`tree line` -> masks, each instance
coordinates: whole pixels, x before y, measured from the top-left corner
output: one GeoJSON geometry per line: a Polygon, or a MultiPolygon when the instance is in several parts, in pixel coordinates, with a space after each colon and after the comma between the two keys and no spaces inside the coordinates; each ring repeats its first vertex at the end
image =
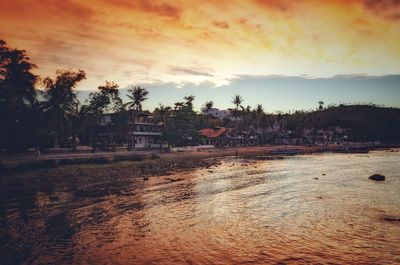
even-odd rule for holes
{"type": "MultiPolygon", "coordinates": [[[[147,98],[149,93],[144,87],[134,86],[127,90],[127,102],[122,101],[118,83],[107,81],[90,94],[88,99],[83,103],[78,100],[76,86],[87,77],[84,70],[58,70],[55,77],[40,77],[32,73],[37,67],[29,58],[26,51],[10,47],[5,41],[0,40],[0,148],[11,148],[70,146],[75,144],[78,138],[82,144],[93,145],[98,123],[104,114],[112,114],[112,122],[118,129],[114,132],[122,134],[133,130],[137,115],[143,111],[142,104],[147,98]],[[128,122],[134,126],[127,126],[128,122]]],[[[162,122],[162,140],[176,146],[197,144],[202,142],[198,133],[201,128],[222,126],[233,128],[236,134],[247,134],[251,132],[256,135],[257,144],[271,143],[283,136],[285,130],[291,130],[295,136],[300,137],[304,128],[312,128],[316,130],[333,126],[340,126],[351,129],[351,139],[364,141],[371,140],[398,141],[400,133],[400,116],[399,109],[371,106],[352,106],[344,105],[325,107],[321,100],[316,110],[287,113],[267,114],[260,103],[255,108],[243,105],[244,101],[240,95],[235,95],[232,99],[231,115],[226,119],[220,120],[204,113],[213,108],[213,102],[209,101],[204,104],[200,114],[193,109],[194,96],[190,95],[170,106],[159,105],[152,113],[156,122],[162,122]],[[271,127],[280,128],[275,132],[271,132],[271,127]]],[[[129,138],[129,144],[134,147],[134,140],[129,138]]]]}

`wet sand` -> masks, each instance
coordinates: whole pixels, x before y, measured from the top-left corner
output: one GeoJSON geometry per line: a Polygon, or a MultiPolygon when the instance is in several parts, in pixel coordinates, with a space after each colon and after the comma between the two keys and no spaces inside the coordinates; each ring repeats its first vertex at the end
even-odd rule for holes
{"type": "MultiPolygon", "coordinates": [[[[266,146],[227,148],[203,149],[192,151],[159,153],[159,150],[136,151],[126,152],[79,153],[57,154],[45,154],[40,156],[28,155],[7,156],[0,158],[0,173],[11,173],[19,171],[40,168],[49,168],[67,165],[71,165],[92,164],[96,165],[107,164],[124,161],[139,161],[157,158],[171,162],[171,160],[176,160],[177,166],[173,164],[172,169],[180,168],[181,160],[186,162],[181,164],[183,169],[191,167],[196,167],[200,158],[204,159],[216,157],[225,157],[229,156],[250,157],[269,155],[277,156],[282,155],[304,154],[329,151],[336,152],[346,151],[343,147],[334,145],[330,146],[314,146],[268,145],[266,146]]],[[[137,165],[143,174],[153,174],[156,170],[156,164],[149,170],[141,168],[139,163],[129,165],[131,170],[133,165],[137,165]]],[[[355,148],[353,151],[359,150],[368,152],[368,148],[361,146],[355,148]]],[[[162,173],[165,172],[165,168],[161,167],[158,172],[162,173]]],[[[124,166],[118,165],[119,170],[123,170],[124,166]]],[[[115,166],[110,167],[115,168],[115,166]]]]}

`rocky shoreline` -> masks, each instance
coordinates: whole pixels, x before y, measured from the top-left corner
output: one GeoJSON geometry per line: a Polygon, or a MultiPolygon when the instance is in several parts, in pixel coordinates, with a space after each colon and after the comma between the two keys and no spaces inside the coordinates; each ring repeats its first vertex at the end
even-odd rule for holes
{"type": "Polygon", "coordinates": [[[82,155],[75,157],[40,157],[36,159],[24,160],[4,161],[0,161],[0,179],[8,176],[29,175],[33,175],[37,176],[46,175],[56,176],[90,174],[88,175],[108,174],[110,173],[119,175],[140,176],[166,174],[172,171],[189,169],[208,166],[213,163],[217,157],[227,157],[232,156],[246,158],[278,159],[286,156],[326,152],[355,153],[367,153],[371,149],[366,147],[361,147],[351,150],[345,150],[342,148],[324,148],[316,146],[259,146],[257,147],[223,148],[219,149],[210,149],[186,152],[172,152],[164,153],[148,152],[114,153],[98,154],[90,156],[88,155],[82,155]]]}

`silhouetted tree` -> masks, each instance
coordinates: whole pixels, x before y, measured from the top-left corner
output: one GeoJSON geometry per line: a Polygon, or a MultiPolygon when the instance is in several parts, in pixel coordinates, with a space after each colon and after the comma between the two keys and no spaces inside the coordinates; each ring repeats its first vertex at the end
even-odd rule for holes
{"type": "Polygon", "coordinates": [[[195,98],[195,96],[191,95],[187,96],[184,97],[185,102],[183,106],[186,110],[187,111],[193,111],[193,102],[195,98]]]}
{"type": "Polygon", "coordinates": [[[205,113],[209,111],[213,108],[213,103],[214,105],[213,101],[207,101],[202,108],[202,112],[205,113]]]}
{"type": "MultiPolygon", "coordinates": [[[[86,124],[95,127],[100,121],[103,117],[102,115],[105,113],[117,113],[121,111],[122,107],[122,101],[119,94],[119,85],[113,82],[106,81],[105,85],[99,86],[97,91],[89,94],[89,104],[81,109],[80,118],[86,120],[86,124]],[[89,121],[91,119],[94,121],[89,121]]],[[[107,121],[106,126],[109,133],[111,131],[109,123],[107,121]]],[[[91,134],[92,129],[88,128],[91,134]]],[[[113,118],[112,116],[111,121],[114,122],[113,118]]],[[[110,141],[113,142],[113,139],[110,141]]],[[[92,136],[89,137],[92,138],[92,136]]]]}
{"type": "Polygon", "coordinates": [[[48,126],[51,132],[56,144],[61,144],[63,145],[67,144],[67,138],[71,136],[71,127],[72,119],[78,117],[78,110],[79,102],[75,91],[74,90],[78,83],[86,78],[86,73],[82,70],[75,71],[69,70],[58,70],[56,73],[57,75],[55,79],[48,77],[43,80],[43,84],[46,92],[45,97],[46,101],[43,103],[42,110],[48,122],[48,126]]]}
{"type": "Polygon", "coordinates": [[[146,89],[139,86],[135,86],[137,87],[130,88],[128,91],[127,97],[132,101],[127,102],[125,105],[128,109],[129,110],[133,110],[133,112],[134,116],[130,115],[131,119],[132,126],[133,128],[130,127],[130,131],[129,140],[130,138],[129,148],[133,147],[134,149],[135,147],[135,140],[134,133],[136,124],[135,123],[137,118],[137,114],[142,111],[142,102],[146,100],[149,92],[146,89]],[[133,135],[133,140],[132,138],[133,135]]]}
{"type": "Polygon", "coordinates": [[[122,101],[119,94],[119,85],[113,82],[106,81],[106,84],[98,87],[98,91],[90,93],[89,98],[89,110],[96,114],[111,113],[118,112],[122,106],[122,101]]]}
{"type": "Polygon", "coordinates": [[[323,110],[324,106],[324,102],[322,101],[320,101],[318,102],[319,106],[319,110],[323,110]]]}
{"type": "Polygon", "coordinates": [[[239,107],[241,107],[242,101],[243,103],[243,98],[239,95],[235,95],[232,100],[232,102],[235,106],[234,112],[233,115],[234,117],[238,117],[240,112],[239,107]]]}
{"type": "MultiPolygon", "coordinates": [[[[205,115],[207,123],[208,128],[211,128],[211,124],[210,120],[211,118],[211,114],[209,112],[213,107],[213,101],[207,101],[204,105],[202,109],[203,115],[205,115]]],[[[210,135],[210,131],[209,129],[209,133],[210,135]]]]}
{"type": "Polygon", "coordinates": [[[28,144],[27,139],[31,139],[34,132],[28,128],[32,129],[34,108],[37,102],[35,85],[38,78],[31,71],[37,66],[29,61],[31,60],[27,55],[25,50],[14,49],[7,46],[6,41],[0,40],[0,111],[2,114],[0,125],[1,136],[1,145],[11,147],[22,147],[28,144]]]}
{"type": "Polygon", "coordinates": [[[153,113],[155,121],[157,122],[161,122],[163,127],[162,135],[160,145],[160,150],[162,149],[162,145],[165,140],[169,138],[168,135],[168,121],[170,117],[171,113],[171,108],[160,104],[158,108],[155,109],[153,113]]]}
{"type": "Polygon", "coordinates": [[[178,102],[174,104],[174,108],[171,112],[171,116],[170,120],[168,124],[169,138],[170,142],[175,145],[178,146],[190,145],[199,141],[199,136],[198,132],[201,126],[200,118],[193,109],[193,102],[195,98],[193,95],[184,97],[184,102],[178,102]]]}

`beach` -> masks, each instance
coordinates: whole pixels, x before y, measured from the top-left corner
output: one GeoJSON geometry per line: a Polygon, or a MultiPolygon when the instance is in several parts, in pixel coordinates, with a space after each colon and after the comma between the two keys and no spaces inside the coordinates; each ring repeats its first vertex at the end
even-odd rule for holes
{"type": "MultiPolygon", "coordinates": [[[[174,169],[178,169],[182,166],[183,168],[194,167],[198,166],[197,159],[231,156],[250,157],[264,155],[269,155],[273,156],[286,155],[303,154],[321,152],[367,152],[371,149],[382,148],[386,146],[381,146],[369,147],[364,145],[354,146],[350,148],[336,145],[326,146],[302,145],[266,145],[264,146],[240,147],[212,148],[194,148],[184,151],[168,152],[157,150],[137,150],[129,152],[111,152],[79,153],[75,152],[67,153],[32,155],[3,155],[0,160],[0,173],[11,173],[26,170],[41,168],[55,168],[63,165],[79,165],[83,164],[87,165],[92,164],[96,165],[111,164],[110,168],[116,168],[112,164],[116,162],[127,161],[135,162],[156,159],[164,160],[168,163],[175,159],[178,162],[185,161],[185,163],[178,163],[172,162],[169,168],[174,169]]],[[[157,162],[151,170],[146,170],[140,173],[150,174],[157,171],[157,162]]],[[[118,165],[119,170],[123,170],[126,165],[134,166],[140,166],[140,163],[129,164],[118,165]]],[[[159,168],[160,173],[165,172],[164,168],[159,168]]],[[[77,166],[78,170],[83,167],[77,166]]]]}

